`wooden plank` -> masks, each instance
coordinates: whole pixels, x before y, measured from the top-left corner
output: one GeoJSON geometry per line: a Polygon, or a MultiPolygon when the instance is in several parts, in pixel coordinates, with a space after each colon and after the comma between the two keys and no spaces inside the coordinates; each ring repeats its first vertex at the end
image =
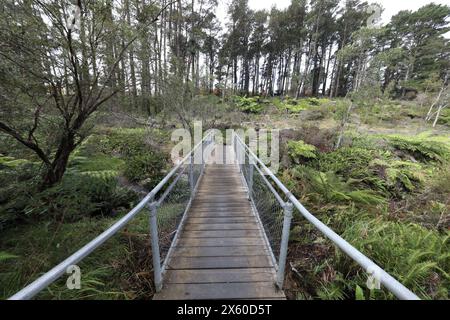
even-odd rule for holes
{"type": "Polygon", "coordinates": [[[244,196],[245,194],[245,189],[243,188],[238,188],[240,189],[233,188],[233,184],[232,184],[220,187],[209,187],[198,189],[198,191],[197,195],[200,196],[200,199],[211,196],[213,197],[226,196],[244,196]]]}
{"type": "Polygon", "coordinates": [[[207,211],[197,211],[189,213],[188,217],[193,218],[244,218],[255,217],[249,212],[244,212],[246,211],[238,212],[215,212],[211,213],[207,211]]]}
{"type": "Polygon", "coordinates": [[[246,194],[246,190],[245,189],[239,190],[233,190],[235,189],[233,183],[222,188],[208,188],[204,191],[199,190],[196,199],[195,197],[195,201],[200,200],[216,199],[221,198],[225,199],[227,197],[231,198],[244,199],[248,198],[246,194]]]}
{"type": "Polygon", "coordinates": [[[187,224],[183,227],[186,232],[192,231],[196,231],[217,230],[259,230],[258,224],[254,223],[229,224],[224,223],[222,224],[187,224]]]}
{"type": "Polygon", "coordinates": [[[206,201],[197,202],[192,204],[192,207],[195,208],[203,207],[204,208],[232,208],[237,207],[242,208],[246,208],[249,206],[249,202],[246,199],[242,201],[231,201],[233,202],[227,201],[222,201],[224,202],[218,201],[214,202],[214,201],[210,202],[206,201]]]}
{"type": "Polygon", "coordinates": [[[199,207],[210,209],[220,209],[224,210],[237,207],[240,208],[250,208],[250,204],[248,200],[246,200],[242,202],[226,202],[228,201],[220,202],[213,202],[207,203],[209,202],[193,202],[192,207],[194,210],[199,207]]]}
{"type": "Polygon", "coordinates": [[[173,257],[214,257],[237,256],[255,256],[268,255],[266,249],[263,245],[251,246],[244,246],[212,247],[177,247],[173,254],[173,257]]]}
{"type": "Polygon", "coordinates": [[[213,196],[226,195],[230,195],[245,194],[246,188],[234,185],[232,186],[233,188],[232,189],[228,188],[231,186],[224,186],[220,188],[219,187],[215,188],[214,189],[201,186],[197,191],[197,195],[209,195],[213,196]],[[223,191],[223,194],[215,194],[210,191],[215,190],[223,191]]]}
{"type": "Polygon", "coordinates": [[[217,247],[225,246],[256,245],[264,245],[263,238],[181,238],[176,246],[184,247],[188,246],[199,247],[217,247]]]}
{"type": "Polygon", "coordinates": [[[231,215],[239,213],[245,213],[248,215],[253,215],[253,214],[250,207],[226,208],[216,208],[210,209],[212,208],[204,208],[200,207],[196,208],[192,207],[190,211],[190,216],[194,215],[197,213],[207,213],[213,215],[217,214],[228,215],[232,216],[231,215]]]}
{"type": "Polygon", "coordinates": [[[211,231],[190,231],[182,234],[181,238],[185,239],[190,238],[256,238],[260,239],[261,236],[258,230],[215,230],[211,231]]]}
{"type": "Polygon", "coordinates": [[[246,256],[224,257],[175,257],[171,258],[166,269],[170,270],[189,269],[222,269],[251,268],[269,268],[273,267],[273,265],[267,256],[246,256]]]}
{"type": "Polygon", "coordinates": [[[249,268],[247,269],[210,269],[188,270],[172,270],[168,271],[165,277],[165,283],[172,284],[202,283],[228,283],[251,282],[265,282],[271,279],[275,280],[275,274],[273,269],[269,268],[249,268]]]}
{"type": "Polygon", "coordinates": [[[253,215],[250,208],[241,206],[242,207],[193,207],[191,210],[192,214],[199,213],[208,213],[212,215],[219,214],[224,214],[233,215],[240,214],[253,215]]]}
{"type": "Polygon", "coordinates": [[[232,224],[239,223],[254,223],[256,222],[256,218],[251,216],[245,217],[230,217],[226,216],[226,217],[189,217],[186,222],[188,224],[215,224],[228,223],[232,224]]]}
{"type": "Polygon", "coordinates": [[[239,299],[261,299],[284,298],[284,294],[275,287],[274,283],[270,282],[260,282],[256,283],[224,283],[218,284],[214,283],[210,284],[169,284],[165,286],[163,291],[155,296],[154,300],[216,300],[239,299]]]}

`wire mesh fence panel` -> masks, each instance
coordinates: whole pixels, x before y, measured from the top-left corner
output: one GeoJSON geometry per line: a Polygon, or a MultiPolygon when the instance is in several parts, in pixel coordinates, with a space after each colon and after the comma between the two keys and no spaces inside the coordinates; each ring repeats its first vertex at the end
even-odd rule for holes
{"type": "MultiPolygon", "coordinates": [[[[263,176],[254,168],[252,178],[251,196],[266,234],[266,236],[270,245],[275,258],[278,264],[278,259],[280,252],[280,246],[282,237],[284,214],[284,208],[269,188],[263,176]]],[[[249,176],[246,177],[247,183],[249,182],[249,176]]]]}
{"type": "Polygon", "coordinates": [[[242,158],[243,161],[240,164],[241,171],[247,183],[248,186],[250,181],[249,172],[249,167],[248,163],[249,163],[248,155],[246,153],[242,158]]]}
{"type": "Polygon", "coordinates": [[[163,264],[166,258],[187,207],[191,197],[191,191],[189,179],[189,163],[180,168],[180,175],[171,183],[175,183],[158,208],[157,217],[161,263],[163,264]]]}
{"type": "Polygon", "coordinates": [[[241,171],[246,183],[260,219],[265,231],[266,236],[274,256],[278,264],[282,236],[284,215],[284,208],[269,186],[269,183],[258,168],[253,160],[252,156],[239,145],[237,147],[238,157],[240,160],[240,165],[241,171]]]}

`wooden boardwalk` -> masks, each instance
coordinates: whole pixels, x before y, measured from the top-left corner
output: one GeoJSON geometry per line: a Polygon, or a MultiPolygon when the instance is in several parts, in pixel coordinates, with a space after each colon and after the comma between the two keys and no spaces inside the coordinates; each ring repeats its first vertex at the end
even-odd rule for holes
{"type": "Polygon", "coordinates": [[[200,183],[198,191],[188,214],[187,219],[179,240],[169,260],[162,292],[155,296],[154,300],[241,299],[285,299],[284,293],[275,287],[275,270],[259,224],[254,214],[238,169],[238,165],[222,165],[208,164],[205,170],[205,174],[200,183]]]}

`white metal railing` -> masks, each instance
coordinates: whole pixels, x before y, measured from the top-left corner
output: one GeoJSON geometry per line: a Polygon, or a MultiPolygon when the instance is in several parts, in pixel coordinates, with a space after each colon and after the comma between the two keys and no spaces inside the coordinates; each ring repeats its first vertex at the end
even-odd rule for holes
{"type": "Polygon", "coordinates": [[[264,227],[269,244],[275,256],[277,267],[277,285],[281,288],[284,280],[284,276],[293,206],[297,209],[305,219],[315,226],[318,230],[357,263],[374,279],[378,281],[398,298],[404,300],[420,300],[417,296],[389,274],[337,234],[308,211],[298,200],[285,186],[267,167],[246,144],[239,135],[235,133],[233,139],[233,146],[237,160],[248,187],[250,197],[256,208],[260,219],[264,227]],[[257,176],[267,188],[264,199],[255,196],[255,177],[257,176]],[[267,210],[267,216],[273,215],[263,220],[264,210],[267,210]],[[260,208],[258,208],[258,203],[266,203],[269,202],[269,206],[260,204],[260,208]],[[272,194],[274,200],[267,199],[269,194],[272,194]],[[281,191],[282,197],[275,187],[281,191]],[[283,197],[288,200],[283,201],[283,197]]]}
{"type": "Polygon", "coordinates": [[[8,299],[11,300],[27,300],[31,299],[58,279],[65,274],[68,268],[80,262],[103,244],[127,225],[147,206],[150,210],[150,228],[155,285],[157,292],[161,289],[165,266],[166,261],[176,241],[186,214],[194,196],[205,167],[204,151],[213,141],[213,135],[209,132],[201,142],[197,144],[189,154],[176,166],[172,170],[138,205],[110,228],[65,260],[17,293],[8,299]],[[167,248],[162,259],[161,256],[160,236],[158,229],[162,222],[168,224],[158,214],[158,209],[162,208],[177,188],[180,190],[188,190],[188,196],[182,195],[178,195],[174,198],[183,198],[176,200],[172,199],[169,208],[173,220],[170,225],[171,230],[166,230],[166,240],[163,246],[167,248]],[[201,163],[195,163],[195,159],[200,159],[201,163]],[[197,153],[201,153],[201,157],[196,157],[197,153]],[[173,204],[177,201],[178,207],[173,204]]]}

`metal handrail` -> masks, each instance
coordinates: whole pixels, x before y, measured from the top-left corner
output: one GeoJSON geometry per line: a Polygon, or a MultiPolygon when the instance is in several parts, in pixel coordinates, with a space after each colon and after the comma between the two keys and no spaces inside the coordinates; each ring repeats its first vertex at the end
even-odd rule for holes
{"type": "Polygon", "coordinates": [[[153,202],[156,196],[175,175],[178,171],[188,160],[192,161],[193,156],[213,134],[211,132],[205,136],[179,164],[175,166],[163,180],[131,211],[111,227],[68,258],[59,264],[39,278],[8,299],[9,300],[27,300],[31,299],[58,279],[65,274],[68,268],[80,262],[122,229],[146,207],[153,202]]]}
{"type": "MultiPolygon", "coordinates": [[[[328,227],[307,210],[300,202],[278,178],[267,167],[243,141],[239,135],[235,133],[235,139],[232,141],[237,141],[242,147],[244,152],[256,161],[256,168],[258,163],[262,169],[271,179],[284,194],[290,203],[301,213],[304,218],[312,224],[324,235],[357,263],[361,266],[368,272],[370,276],[375,277],[384,286],[398,298],[402,300],[420,300],[420,298],[389,274],[362,253],[328,227]]],[[[236,156],[238,160],[242,158],[237,149],[237,154],[236,156]]],[[[284,261],[279,261],[279,272],[281,268],[280,264],[284,261]]],[[[265,182],[270,184],[266,178],[265,182]]]]}

